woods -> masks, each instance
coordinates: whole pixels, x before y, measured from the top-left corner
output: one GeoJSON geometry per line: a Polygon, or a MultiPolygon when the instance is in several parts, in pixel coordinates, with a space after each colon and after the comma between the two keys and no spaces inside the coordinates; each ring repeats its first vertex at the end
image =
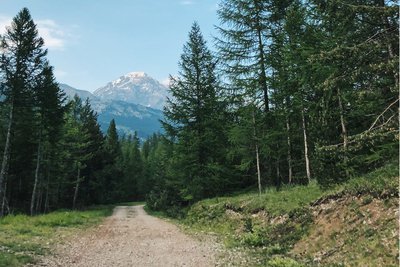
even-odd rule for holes
{"type": "Polygon", "coordinates": [[[398,140],[398,7],[394,1],[258,1],[225,0],[219,4],[218,13],[220,24],[216,26],[220,34],[215,38],[215,51],[208,66],[215,66],[215,76],[200,67],[209,57],[193,57],[197,54],[187,48],[194,48],[193,31],[200,32],[196,23],[192,27],[179,64],[181,71],[178,77],[172,77],[171,91],[173,100],[169,100],[165,109],[165,117],[172,122],[164,125],[166,136],[165,145],[169,147],[170,157],[163,162],[172,169],[164,173],[162,185],[153,189],[149,196],[148,205],[155,209],[167,210],[174,214],[177,206],[181,208],[199,199],[222,195],[258,185],[260,194],[268,187],[275,187],[278,191],[283,184],[300,185],[316,180],[322,188],[327,188],[361,174],[367,173],[392,161],[396,161],[398,140]],[[221,104],[212,118],[223,118],[220,122],[204,124],[200,132],[195,132],[195,125],[207,121],[211,112],[203,113],[196,108],[198,103],[204,103],[211,86],[217,95],[208,95],[208,101],[221,104]],[[201,84],[187,77],[217,77],[215,81],[201,84]],[[195,148],[203,145],[203,154],[210,148],[212,152],[208,158],[205,154],[198,158],[195,148]],[[207,136],[204,140],[196,138],[207,131],[219,134],[207,136]],[[202,187],[208,189],[194,197],[190,193],[202,187]],[[207,158],[211,160],[213,168],[209,170],[204,163],[207,158]],[[194,174],[186,170],[195,171],[196,167],[202,170],[194,174]],[[197,182],[199,173],[202,183],[197,182]],[[184,61],[190,59],[190,66],[184,61]],[[220,156],[213,159],[212,154],[220,156]]]}
{"type": "Polygon", "coordinates": [[[0,150],[2,154],[0,177],[0,216],[21,211],[33,215],[61,208],[77,208],[89,205],[146,199],[149,209],[168,211],[169,215],[179,216],[182,209],[202,199],[225,195],[242,189],[257,188],[261,196],[269,186],[280,190],[282,185],[304,185],[316,180],[322,188],[327,188],[361,174],[369,172],[398,159],[398,91],[399,81],[398,4],[394,1],[372,0],[330,1],[267,1],[221,0],[217,12],[220,23],[214,46],[206,42],[198,23],[193,24],[181,55],[178,75],[170,77],[170,95],[164,108],[163,133],[157,133],[142,141],[136,135],[120,136],[113,119],[106,133],[102,133],[89,100],[67,99],[58,86],[53,69],[46,57],[47,51],[28,10],[21,10],[1,37],[0,85],[1,95],[0,150]]]}
{"type": "MultiPolygon", "coordinates": [[[[114,121],[110,123],[109,132],[104,136],[97,121],[97,117],[88,100],[83,101],[77,97],[68,100],[59,88],[55,78],[52,67],[46,58],[47,51],[44,47],[44,41],[38,34],[37,26],[33,21],[27,8],[18,13],[1,39],[1,63],[0,67],[1,101],[1,139],[2,160],[0,176],[0,215],[23,212],[33,215],[61,208],[74,208],[101,203],[117,202],[135,196],[129,190],[133,186],[124,188],[120,182],[124,179],[121,167],[117,164],[123,159],[114,121]]],[[[124,181],[129,185],[133,182],[124,181]]],[[[131,173],[125,177],[132,177],[131,173]]]]}

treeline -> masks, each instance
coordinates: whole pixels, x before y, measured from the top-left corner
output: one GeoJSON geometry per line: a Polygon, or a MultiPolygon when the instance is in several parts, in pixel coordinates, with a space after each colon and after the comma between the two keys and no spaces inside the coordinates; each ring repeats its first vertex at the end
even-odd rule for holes
{"type": "Polygon", "coordinates": [[[46,58],[47,51],[27,8],[19,12],[1,38],[0,59],[0,110],[1,114],[0,133],[1,166],[0,175],[0,217],[6,214],[20,212],[34,214],[46,212],[60,208],[75,208],[94,204],[126,201],[144,197],[144,189],[147,184],[141,180],[145,162],[141,158],[138,136],[119,138],[116,129],[115,122],[112,120],[105,136],[100,130],[96,114],[92,109],[88,100],[83,101],[76,96],[72,99],[67,99],[55,80],[53,69],[46,58]]]}
{"type": "Polygon", "coordinates": [[[219,32],[215,40],[214,53],[208,48],[197,23],[193,24],[179,62],[180,74],[171,78],[170,92],[171,96],[164,110],[165,119],[162,123],[167,134],[155,142],[154,159],[153,187],[147,199],[150,208],[166,210],[173,214],[182,207],[203,198],[218,196],[243,188],[258,186],[260,193],[267,186],[275,186],[278,190],[282,184],[306,184],[315,178],[323,188],[344,181],[355,175],[367,172],[397,158],[398,144],[398,126],[399,46],[398,25],[399,9],[396,1],[372,0],[342,0],[275,1],[221,0],[218,11],[220,25],[216,26],[219,32]]]}
{"type": "Polygon", "coordinates": [[[55,81],[52,68],[47,60],[43,42],[27,9],[21,11],[1,38],[0,85],[1,95],[0,148],[2,153],[0,176],[0,215],[20,211],[34,214],[60,208],[73,208],[93,204],[146,199],[150,208],[167,211],[174,216],[182,208],[204,198],[219,196],[241,189],[258,187],[260,194],[265,187],[275,186],[278,190],[284,184],[306,184],[314,179],[325,188],[381,166],[397,158],[399,133],[398,116],[399,57],[398,6],[395,1],[374,0],[326,1],[221,0],[218,11],[220,22],[213,52],[208,46],[197,23],[193,24],[179,62],[180,74],[170,78],[170,97],[164,110],[164,135],[156,134],[141,144],[137,135],[118,137],[114,120],[104,136],[100,130],[95,113],[88,102],[76,98],[67,100],[55,81]]]}

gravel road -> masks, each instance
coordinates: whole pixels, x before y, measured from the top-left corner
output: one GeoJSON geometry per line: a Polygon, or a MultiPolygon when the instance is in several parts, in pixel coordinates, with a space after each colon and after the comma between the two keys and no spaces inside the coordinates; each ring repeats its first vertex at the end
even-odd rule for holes
{"type": "Polygon", "coordinates": [[[56,250],[55,256],[43,258],[38,264],[38,266],[51,266],[108,267],[141,266],[139,267],[154,266],[161,266],[165,267],[172,266],[217,266],[218,251],[220,251],[218,245],[211,241],[200,241],[186,235],[179,230],[175,225],[154,217],[147,215],[142,206],[120,206],[115,208],[113,215],[105,220],[103,224],[80,235],[73,238],[64,244],[60,245],[56,250]]]}

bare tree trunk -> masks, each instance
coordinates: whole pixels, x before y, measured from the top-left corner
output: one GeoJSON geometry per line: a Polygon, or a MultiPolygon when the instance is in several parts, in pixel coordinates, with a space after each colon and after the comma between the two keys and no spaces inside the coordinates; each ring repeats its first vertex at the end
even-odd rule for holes
{"type": "Polygon", "coordinates": [[[302,113],[301,111],[302,117],[302,123],[304,142],[304,152],[306,169],[306,173],[308,181],[310,184],[311,178],[310,165],[308,151],[308,150],[307,131],[305,118],[305,114],[304,107],[302,107],[302,113]]]}
{"type": "Polygon", "coordinates": [[[41,159],[41,148],[42,130],[40,130],[38,147],[37,150],[37,156],[35,174],[35,179],[32,194],[31,200],[30,211],[31,216],[33,216],[35,212],[35,204],[37,189],[38,184],[39,180],[40,163],[41,159]]]}
{"type": "Polygon", "coordinates": [[[40,211],[42,205],[43,193],[43,185],[41,181],[40,182],[38,187],[38,191],[36,199],[37,199],[36,201],[35,214],[38,214],[40,211]]]}
{"type": "Polygon", "coordinates": [[[5,213],[6,208],[7,210],[9,215],[10,211],[7,200],[6,196],[7,188],[7,179],[4,184],[4,193],[3,195],[1,207],[0,214],[2,217],[5,213]]]}
{"type": "Polygon", "coordinates": [[[343,104],[341,98],[341,93],[339,87],[337,90],[338,97],[338,101],[340,114],[340,119],[342,131],[343,145],[344,149],[347,150],[348,141],[348,137],[347,132],[346,125],[344,117],[344,109],[343,104]]]}
{"type": "Polygon", "coordinates": [[[287,152],[288,170],[288,181],[290,185],[292,182],[292,162],[291,145],[290,127],[290,123],[289,114],[286,118],[287,139],[287,143],[288,147],[287,152]]]}
{"type": "Polygon", "coordinates": [[[260,164],[259,153],[259,149],[258,142],[256,134],[256,127],[255,114],[253,110],[253,136],[255,143],[256,162],[257,168],[258,187],[259,191],[259,196],[261,196],[262,187],[261,186],[261,177],[260,164]]]}
{"type": "MultiPolygon", "coordinates": [[[[346,124],[344,116],[344,108],[341,97],[341,93],[339,88],[337,88],[337,92],[338,102],[340,113],[340,119],[342,131],[343,145],[344,152],[345,152],[343,161],[344,161],[345,166],[347,165],[348,161],[347,152],[346,154],[348,143],[348,138],[346,124]]],[[[346,176],[350,176],[348,168],[346,168],[345,172],[346,176]]]]}
{"type": "MultiPolygon", "coordinates": [[[[7,176],[9,159],[10,159],[11,136],[13,121],[14,109],[14,105],[12,100],[11,104],[9,117],[8,128],[6,137],[6,141],[3,154],[3,158],[0,173],[0,199],[4,199],[3,198],[5,194],[5,191],[3,187],[4,182],[7,176]]],[[[0,213],[0,217],[2,217],[4,213],[3,207],[0,213]]]]}
{"type": "Polygon", "coordinates": [[[49,186],[50,188],[49,181],[49,175],[47,170],[47,175],[46,190],[45,202],[44,209],[44,213],[48,212],[49,208],[49,186]]]}
{"type": "Polygon", "coordinates": [[[277,175],[276,181],[276,185],[277,191],[279,191],[281,187],[281,183],[280,170],[280,160],[279,158],[276,162],[276,177],[277,175]]]}
{"type": "Polygon", "coordinates": [[[74,195],[73,200],[73,209],[77,208],[76,207],[76,202],[78,195],[79,188],[80,182],[80,173],[81,169],[80,168],[80,164],[78,164],[78,169],[77,178],[76,182],[74,195]]]}

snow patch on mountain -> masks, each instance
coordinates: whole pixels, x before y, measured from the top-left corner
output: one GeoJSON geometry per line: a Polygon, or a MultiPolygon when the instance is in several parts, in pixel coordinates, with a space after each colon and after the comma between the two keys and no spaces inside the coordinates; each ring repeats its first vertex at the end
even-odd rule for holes
{"type": "Polygon", "coordinates": [[[92,109],[98,114],[98,121],[103,132],[106,132],[112,118],[115,120],[117,128],[120,134],[132,134],[136,131],[141,139],[145,139],[152,134],[158,132],[162,132],[160,121],[163,117],[162,110],[155,109],[138,104],[130,103],[118,100],[101,99],[89,92],[84,90],[79,90],[68,85],[64,84],[60,84],[60,88],[65,92],[67,97],[71,100],[76,94],[83,100],[89,98],[92,109]]]}
{"type": "Polygon", "coordinates": [[[104,86],[94,91],[95,96],[103,100],[118,100],[141,105],[162,110],[168,94],[167,87],[151,77],[144,72],[130,72],[110,82],[104,86]]]}

